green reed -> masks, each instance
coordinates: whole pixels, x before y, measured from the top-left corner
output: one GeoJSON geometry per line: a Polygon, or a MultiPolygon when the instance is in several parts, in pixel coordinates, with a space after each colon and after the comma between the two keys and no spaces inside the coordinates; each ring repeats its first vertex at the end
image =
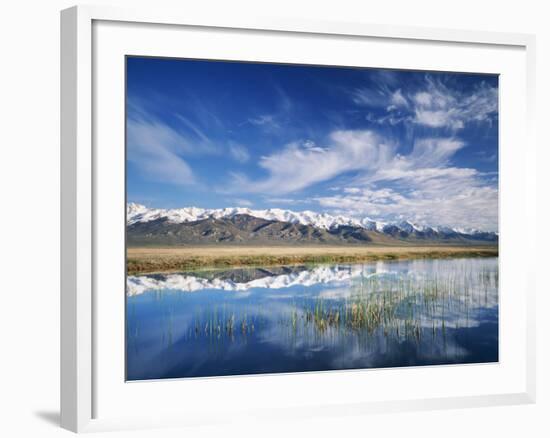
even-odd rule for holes
{"type": "MultiPolygon", "coordinates": [[[[320,336],[355,334],[371,336],[377,334],[402,340],[409,339],[420,341],[422,336],[446,336],[450,321],[456,319],[453,328],[458,328],[462,317],[468,325],[472,309],[487,306],[490,295],[498,288],[498,270],[484,269],[475,272],[466,266],[461,266],[449,273],[435,273],[417,278],[413,275],[363,276],[352,281],[349,295],[343,299],[329,299],[320,297],[312,299],[293,300],[288,311],[276,323],[287,328],[293,337],[310,333],[320,336]]],[[[245,337],[253,334],[262,321],[266,322],[269,318],[257,316],[245,309],[239,313],[224,306],[220,309],[216,307],[210,308],[195,316],[189,336],[195,338],[204,337],[235,340],[236,336],[245,337]]]]}

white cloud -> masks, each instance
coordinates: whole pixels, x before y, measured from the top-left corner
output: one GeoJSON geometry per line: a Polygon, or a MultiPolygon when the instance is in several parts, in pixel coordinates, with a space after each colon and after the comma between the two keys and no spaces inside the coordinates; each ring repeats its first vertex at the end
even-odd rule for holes
{"type": "Polygon", "coordinates": [[[128,160],[135,164],[147,178],[156,181],[184,185],[190,185],[196,182],[195,177],[189,165],[181,156],[190,150],[190,146],[185,138],[168,126],[159,122],[141,119],[140,120],[128,119],[127,127],[128,160]]]}
{"type": "Polygon", "coordinates": [[[385,108],[387,113],[381,116],[376,116],[370,113],[365,117],[373,123],[395,125],[401,123],[413,123],[432,128],[440,128],[457,131],[465,128],[467,123],[492,123],[498,111],[498,89],[482,82],[475,88],[468,92],[458,89],[453,89],[436,76],[428,74],[417,91],[408,93],[400,89],[395,89],[385,81],[369,88],[355,89],[351,92],[351,98],[357,105],[372,108],[385,108]]]}
{"type": "Polygon", "coordinates": [[[307,202],[305,201],[299,200],[291,198],[277,197],[269,197],[264,199],[266,200],[264,201],[274,204],[276,203],[281,204],[294,204],[307,202]]]}
{"type": "Polygon", "coordinates": [[[490,230],[498,230],[498,189],[496,181],[488,181],[486,176],[474,169],[449,166],[450,158],[459,150],[464,147],[464,143],[454,138],[419,139],[408,156],[398,155],[374,171],[366,172],[357,180],[354,186],[343,189],[340,194],[314,198],[322,207],[333,209],[337,212],[357,216],[366,216],[383,220],[396,220],[407,219],[428,225],[465,226],[490,230]]]}
{"type": "Polygon", "coordinates": [[[372,113],[368,113],[365,117],[368,121],[372,123],[376,123],[380,125],[385,125],[390,124],[388,125],[394,126],[407,121],[411,121],[412,117],[407,115],[403,116],[393,112],[392,109],[396,108],[391,104],[388,108],[388,114],[381,116],[377,116],[372,113]]]}
{"type": "Polygon", "coordinates": [[[248,120],[249,123],[253,125],[262,127],[268,130],[275,130],[280,128],[280,125],[277,119],[277,116],[273,114],[263,114],[265,115],[260,115],[256,117],[250,118],[248,120]]]}
{"type": "Polygon", "coordinates": [[[454,119],[451,112],[445,111],[440,110],[436,111],[417,109],[415,113],[416,117],[414,121],[419,124],[431,127],[436,128],[448,127],[454,130],[462,129],[464,126],[464,122],[458,119],[454,119]]]}
{"type": "Polygon", "coordinates": [[[430,94],[426,92],[419,92],[414,95],[414,101],[419,105],[426,106],[431,105],[432,101],[432,98],[430,94]]]}
{"type": "Polygon", "coordinates": [[[302,143],[295,142],[287,145],[284,149],[271,155],[262,157],[259,164],[268,174],[267,179],[251,181],[241,175],[234,174],[234,189],[249,192],[257,192],[277,194],[284,194],[300,190],[312,185],[332,178],[349,171],[375,169],[380,167],[381,163],[391,160],[395,151],[395,145],[385,140],[371,131],[335,131],[329,136],[330,144],[325,147],[320,147],[310,142],[302,143]]]}
{"type": "Polygon", "coordinates": [[[235,199],[234,201],[238,207],[249,207],[253,206],[253,203],[250,201],[246,199],[235,199]]]}
{"type": "Polygon", "coordinates": [[[390,103],[389,101],[388,90],[384,88],[381,89],[377,88],[359,88],[352,91],[352,100],[357,104],[362,106],[379,107],[386,107],[390,103]]]}
{"type": "Polygon", "coordinates": [[[386,160],[377,167],[361,173],[357,181],[362,184],[369,184],[384,181],[390,181],[406,179],[422,179],[431,178],[434,176],[443,176],[452,156],[466,145],[463,142],[455,138],[449,138],[431,138],[419,139],[415,141],[412,151],[407,155],[396,154],[386,160]]]}
{"type": "Polygon", "coordinates": [[[179,114],[176,114],[177,119],[181,121],[189,130],[201,140],[205,143],[210,143],[210,139],[209,138],[197,125],[192,122],[187,118],[179,114]]]}
{"type": "Polygon", "coordinates": [[[229,145],[229,152],[233,159],[241,163],[246,163],[250,158],[249,152],[248,152],[247,148],[239,144],[233,143],[229,145]]]}
{"type": "Polygon", "coordinates": [[[469,93],[458,90],[453,90],[440,81],[428,76],[426,80],[426,90],[414,94],[415,107],[414,112],[414,123],[434,128],[446,128],[456,131],[464,128],[467,123],[475,122],[482,123],[491,123],[498,110],[498,90],[482,82],[476,89],[469,93]]]}
{"type": "Polygon", "coordinates": [[[395,89],[399,82],[398,77],[394,71],[388,70],[372,70],[369,72],[370,80],[370,87],[356,88],[351,91],[351,98],[357,105],[373,107],[385,108],[391,105],[396,108],[409,105],[407,100],[400,89],[395,89]]]}
{"type": "MultiPolygon", "coordinates": [[[[367,216],[384,220],[410,220],[424,225],[463,226],[488,230],[498,230],[497,214],[498,210],[498,190],[496,186],[485,186],[478,178],[464,177],[460,176],[460,172],[454,176],[452,171],[448,171],[445,178],[432,178],[420,184],[414,184],[412,189],[408,192],[401,193],[391,188],[373,189],[364,189],[359,193],[316,198],[317,202],[323,207],[333,209],[338,212],[358,216],[367,216]]],[[[409,182],[414,181],[412,177],[409,182]]]]}
{"type": "Polygon", "coordinates": [[[408,158],[416,164],[420,166],[427,167],[431,165],[439,165],[446,164],[449,159],[460,149],[464,147],[465,143],[455,138],[427,138],[423,139],[418,139],[414,144],[413,150],[408,158]]]}
{"type": "Polygon", "coordinates": [[[353,194],[361,193],[361,189],[356,187],[347,187],[342,190],[346,193],[353,194]]]}
{"type": "Polygon", "coordinates": [[[400,89],[398,89],[391,94],[390,101],[391,104],[396,107],[407,107],[409,104],[407,100],[400,89]]]}
{"type": "Polygon", "coordinates": [[[249,124],[260,128],[267,133],[280,133],[281,130],[289,125],[290,115],[294,110],[294,103],[284,89],[280,85],[273,83],[272,85],[275,96],[275,100],[271,102],[274,106],[272,112],[260,114],[255,114],[244,121],[243,124],[249,124]]]}

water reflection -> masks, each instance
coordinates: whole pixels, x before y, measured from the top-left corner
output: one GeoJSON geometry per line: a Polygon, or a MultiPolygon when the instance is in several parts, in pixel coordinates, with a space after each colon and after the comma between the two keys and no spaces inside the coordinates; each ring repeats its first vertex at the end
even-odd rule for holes
{"type": "Polygon", "coordinates": [[[129,276],[127,282],[127,374],[129,380],[157,378],[283,372],[455,363],[490,362],[498,360],[498,260],[480,259],[418,260],[352,265],[335,265],[242,269],[165,275],[129,276]]]}

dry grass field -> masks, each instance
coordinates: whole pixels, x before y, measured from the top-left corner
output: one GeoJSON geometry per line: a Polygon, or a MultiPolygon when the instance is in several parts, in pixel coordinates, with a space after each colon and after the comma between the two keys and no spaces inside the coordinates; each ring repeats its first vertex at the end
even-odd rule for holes
{"type": "Polygon", "coordinates": [[[190,270],[211,267],[216,268],[246,266],[266,266],[319,263],[346,263],[417,258],[476,257],[489,257],[498,255],[498,246],[446,246],[360,247],[327,246],[291,247],[287,246],[257,247],[235,246],[201,246],[199,247],[138,248],[127,248],[127,268],[128,274],[163,272],[190,270]]]}

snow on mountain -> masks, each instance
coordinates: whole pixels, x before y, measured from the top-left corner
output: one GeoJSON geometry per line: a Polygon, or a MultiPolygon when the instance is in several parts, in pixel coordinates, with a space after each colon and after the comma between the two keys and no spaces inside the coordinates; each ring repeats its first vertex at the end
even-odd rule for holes
{"type": "Polygon", "coordinates": [[[134,203],[127,203],[127,225],[143,222],[148,222],[160,219],[166,219],[172,223],[192,222],[212,218],[217,219],[234,217],[236,215],[247,215],[267,220],[295,223],[309,225],[327,230],[335,229],[342,226],[358,227],[383,233],[387,233],[396,229],[410,234],[414,232],[434,232],[446,234],[455,234],[474,235],[486,232],[470,228],[452,228],[444,226],[436,226],[432,227],[416,224],[409,221],[402,221],[394,223],[389,223],[373,220],[367,217],[359,219],[337,215],[333,216],[326,213],[318,213],[311,211],[304,211],[298,212],[275,208],[263,210],[255,210],[243,207],[236,207],[220,209],[206,209],[194,207],[188,207],[176,209],[161,209],[149,208],[143,205],[134,203]]]}
{"type": "Polygon", "coordinates": [[[367,228],[376,227],[376,223],[367,218],[359,220],[342,216],[334,216],[323,213],[318,213],[310,211],[295,212],[290,210],[285,210],[276,208],[264,210],[253,210],[249,208],[239,207],[219,209],[205,209],[193,207],[188,207],[177,209],[151,209],[139,204],[129,203],[127,207],[127,224],[130,225],[140,222],[147,222],[159,219],[164,218],[173,223],[177,223],[190,222],[210,218],[218,219],[243,214],[267,220],[295,223],[306,225],[310,225],[328,230],[342,226],[350,226],[367,228]]]}

